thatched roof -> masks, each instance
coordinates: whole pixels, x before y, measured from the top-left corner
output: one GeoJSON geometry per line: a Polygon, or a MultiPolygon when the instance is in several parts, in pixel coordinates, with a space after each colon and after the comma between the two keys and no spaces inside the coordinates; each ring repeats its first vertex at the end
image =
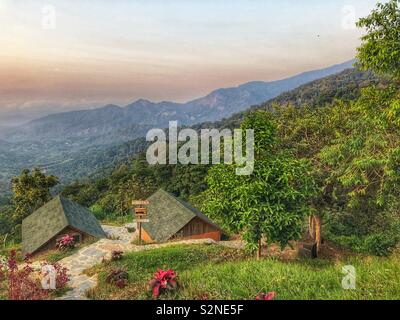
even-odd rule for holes
{"type": "Polygon", "coordinates": [[[28,253],[33,253],[56,236],[66,228],[71,227],[96,238],[103,238],[107,236],[92,212],[78,204],[59,196],[58,196],[40,208],[28,217],[22,221],[22,250],[24,255],[28,253]]]}
{"type": "Polygon", "coordinates": [[[152,239],[158,242],[168,240],[179,231],[194,218],[197,217],[209,224],[220,230],[221,229],[205,215],[188,203],[181,200],[169,193],[161,189],[148,198],[149,203],[148,208],[148,216],[149,222],[142,224],[143,229],[149,234],[152,239]]]}

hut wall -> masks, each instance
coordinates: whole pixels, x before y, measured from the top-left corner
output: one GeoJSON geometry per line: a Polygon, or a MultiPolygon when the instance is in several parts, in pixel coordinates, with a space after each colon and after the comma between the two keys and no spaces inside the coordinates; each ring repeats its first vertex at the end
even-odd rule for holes
{"type": "Polygon", "coordinates": [[[36,255],[44,253],[47,251],[52,250],[56,248],[57,239],[58,239],[63,236],[69,234],[67,235],[73,236],[78,234],[81,236],[81,240],[82,242],[86,240],[87,239],[91,239],[92,237],[91,236],[84,233],[71,227],[67,227],[62,231],[60,232],[40,248],[34,253],[36,255]]]}
{"type": "Polygon", "coordinates": [[[221,237],[221,231],[218,229],[197,217],[192,220],[178,232],[173,236],[173,239],[183,239],[181,240],[190,239],[199,239],[210,238],[216,241],[220,241],[221,237]]]}

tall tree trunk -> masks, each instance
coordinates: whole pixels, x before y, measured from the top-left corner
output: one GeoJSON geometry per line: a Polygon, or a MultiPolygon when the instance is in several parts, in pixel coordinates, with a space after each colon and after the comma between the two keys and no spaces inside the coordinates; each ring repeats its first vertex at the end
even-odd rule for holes
{"type": "Polygon", "coordinates": [[[311,215],[309,217],[309,234],[311,239],[314,240],[315,240],[315,228],[314,217],[315,216],[311,215]]]}
{"type": "Polygon", "coordinates": [[[315,226],[315,239],[317,246],[317,253],[319,253],[321,245],[321,217],[319,216],[314,216],[315,226]]]}
{"type": "Polygon", "coordinates": [[[258,245],[257,256],[257,260],[261,260],[260,259],[262,255],[262,248],[261,237],[258,241],[258,245]]]}

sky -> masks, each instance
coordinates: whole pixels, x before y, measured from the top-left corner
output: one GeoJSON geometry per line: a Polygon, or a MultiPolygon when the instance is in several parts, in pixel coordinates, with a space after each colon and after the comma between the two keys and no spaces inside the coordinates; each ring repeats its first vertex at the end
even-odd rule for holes
{"type": "Polygon", "coordinates": [[[235,86],[249,81],[260,80],[268,81],[284,78],[304,71],[322,68],[351,59],[355,56],[362,32],[356,28],[354,23],[358,17],[365,16],[377,4],[376,0],[279,0],[56,0],[0,0],[0,110],[10,109],[49,108],[55,109],[99,107],[109,103],[124,105],[140,98],[152,100],[187,101],[204,95],[217,88],[235,86]]]}

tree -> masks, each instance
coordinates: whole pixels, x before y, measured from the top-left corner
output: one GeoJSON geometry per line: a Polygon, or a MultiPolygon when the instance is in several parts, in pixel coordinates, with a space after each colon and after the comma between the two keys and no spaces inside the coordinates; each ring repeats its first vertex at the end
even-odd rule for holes
{"type": "Polygon", "coordinates": [[[400,79],[400,13],[398,0],[391,0],[384,4],[379,3],[376,9],[367,17],[361,18],[357,24],[358,27],[366,28],[367,34],[362,37],[363,44],[358,49],[358,64],[365,70],[371,70],[379,74],[388,75],[395,78],[400,79]]]}
{"type": "Polygon", "coordinates": [[[398,212],[400,193],[400,94],[396,87],[381,89],[371,87],[363,90],[361,97],[356,101],[349,103],[339,102],[332,108],[331,121],[337,129],[335,139],[321,150],[319,157],[330,169],[326,181],[326,185],[331,187],[332,197],[336,199],[336,204],[341,208],[344,215],[343,221],[348,225],[357,227],[351,229],[352,233],[362,236],[390,227],[390,219],[388,214],[398,212]]]}
{"type": "Polygon", "coordinates": [[[13,194],[12,201],[15,207],[14,220],[16,224],[21,223],[23,219],[39,208],[47,202],[51,200],[52,196],[51,197],[50,189],[58,184],[59,182],[58,178],[54,176],[47,176],[41,172],[39,168],[35,168],[31,171],[26,169],[22,171],[21,175],[12,179],[12,188],[13,194]]]}
{"type": "Polygon", "coordinates": [[[242,129],[254,129],[255,141],[255,157],[254,170],[251,175],[243,176],[236,175],[237,164],[213,166],[209,171],[207,179],[209,187],[205,194],[206,202],[202,208],[209,215],[219,221],[226,228],[233,232],[241,232],[248,248],[252,252],[257,251],[257,257],[261,257],[261,240],[265,239],[268,243],[278,243],[284,248],[290,241],[300,238],[305,216],[311,213],[310,201],[316,190],[308,161],[295,159],[291,153],[280,150],[276,132],[276,128],[269,113],[259,111],[249,115],[242,124],[242,129]]]}
{"type": "Polygon", "coordinates": [[[132,208],[132,200],[145,200],[150,196],[156,191],[156,187],[154,182],[152,178],[148,177],[133,175],[130,180],[120,186],[117,193],[117,202],[116,206],[121,215],[129,214],[132,208]]]}
{"type": "Polygon", "coordinates": [[[304,158],[308,159],[312,165],[312,174],[317,185],[320,190],[319,196],[314,199],[313,206],[315,213],[309,217],[309,234],[312,240],[316,242],[318,251],[320,251],[322,235],[322,222],[325,218],[326,213],[335,202],[331,195],[330,189],[330,185],[326,183],[326,179],[329,174],[330,169],[318,156],[319,152],[335,138],[335,133],[337,129],[331,119],[332,112],[330,106],[321,106],[317,108],[313,108],[306,106],[299,108],[289,105],[287,106],[274,106],[274,111],[273,115],[277,125],[279,137],[281,141],[281,147],[287,149],[291,150],[294,156],[299,159],[304,158]]]}

